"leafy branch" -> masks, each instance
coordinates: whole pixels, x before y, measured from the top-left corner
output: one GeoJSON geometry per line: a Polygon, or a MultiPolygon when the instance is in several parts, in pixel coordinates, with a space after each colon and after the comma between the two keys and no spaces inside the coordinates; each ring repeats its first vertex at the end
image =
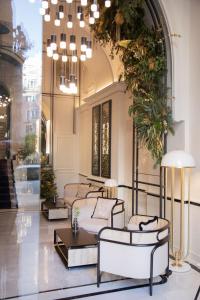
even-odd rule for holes
{"type": "Polygon", "coordinates": [[[131,91],[133,96],[133,104],[129,108],[129,114],[133,117],[138,136],[140,143],[144,144],[151,153],[153,159],[159,164],[162,158],[164,151],[164,145],[163,136],[169,132],[173,133],[173,125],[172,112],[170,106],[168,105],[167,90],[165,86],[165,79],[167,74],[166,61],[166,56],[164,44],[164,38],[162,30],[150,26],[145,23],[145,11],[143,6],[144,0],[136,0],[112,1],[111,7],[107,9],[104,8],[103,3],[105,1],[100,0],[100,18],[96,24],[91,26],[91,29],[94,33],[95,38],[102,46],[111,42],[111,57],[119,53],[125,69],[118,79],[124,80],[127,86],[127,90],[131,91]]]}

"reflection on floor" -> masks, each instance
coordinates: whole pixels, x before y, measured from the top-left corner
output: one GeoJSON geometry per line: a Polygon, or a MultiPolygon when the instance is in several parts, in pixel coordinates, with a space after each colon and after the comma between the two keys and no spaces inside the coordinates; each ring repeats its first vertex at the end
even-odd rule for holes
{"type": "MultiPolygon", "coordinates": [[[[108,289],[116,288],[133,285],[135,283],[131,280],[119,280],[108,283],[103,283],[98,290],[96,286],[96,269],[93,267],[84,267],[67,270],[54,249],[53,244],[53,232],[55,228],[69,227],[69,221],[58,221],[48,222],[39,212],[29,211],[0,211],[0,299],[4,299],[10,297],[18,299],[30,300],[39,299],[58,299],[67,297],[70,300],[72,296],[90,293],[94,293],[108,289]]],[[[176,299],[189,300],[193,300],[199,284],[200,278],[200,274],[194,270],[185,274],[173,274],[167,284],[155,287],[153,299],[172,300],[176,299]]],[[[143,288],[109,294],[98,295],[87,298],[89,299],[111,299],[149,299],[147,288],[143,288]]],[[[103,279],[104,281],[120,279],[104,273],[103,279]]]]}
{"type": "MultiPolygon", "coordinates": [[[[71,226],[69,221],[61,221],[49,222],[38,212],[24,211],[18,212],[4,212],[0,213],[0,233],[1,237],[0,242],[0,298],[4,298],[19,295],[34,293],[41,291],[45,291],[95,283],[96,281],[96,271],[95,267],[74,268],[68,271],[64,266],[53,246],[53,232],[55,228],[63,228],[71,226]]],[[[104,280],[111,279],[116,279],[115,275],[104,280]]]]}

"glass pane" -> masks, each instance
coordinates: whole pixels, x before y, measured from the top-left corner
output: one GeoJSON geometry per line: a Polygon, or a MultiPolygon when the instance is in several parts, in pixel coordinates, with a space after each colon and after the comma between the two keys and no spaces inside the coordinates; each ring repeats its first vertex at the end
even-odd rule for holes
{"type": "Polygon", "coordinates": [[[110,178],[111,172],[111,104],[112,104],[111,100],[102,104],[102,120],[101,139],[101,176],[106,178],[110,178]]]}
{"type": "Polygon", "coordinates": [[[95,106],[92,111],[92,175],[99,176],[100,176],[100,131],[101,107],[100,105],[96,106],[95,106]]]}
{"type": "Polygon", "coordinates": [[[0,209],[7,209],[1,210],[0,223],[0,298],[15,297],[21,295],[34,293],[39,291],[39,257],[40,195],[40,109],[41,87],[42,53],[42,19],[39,13],[40,1],[36,1],[34,4],[27,0],[0,0],[0,209]]]}
{"type": "Polygon", "coordinates": [[[15,180],[15,184],[12,191],[16,191],[4,205],[8,207],[30,208],[39,209],[40,203],[39,185],[40,151],[40,109],[41,87],[42,43],[42,25],[41,18],[39,14],[39,3],[33,4],[26,0],[10,0],[6,1],[1,1],[0,22],[2,30],[0,30],[0,120],[0,159],[4,161],[5,165],[9,166],[11,170],[11,175],[15,180]],[[31,177],[34,182],[34,186],[29,183],[31,177]]]}

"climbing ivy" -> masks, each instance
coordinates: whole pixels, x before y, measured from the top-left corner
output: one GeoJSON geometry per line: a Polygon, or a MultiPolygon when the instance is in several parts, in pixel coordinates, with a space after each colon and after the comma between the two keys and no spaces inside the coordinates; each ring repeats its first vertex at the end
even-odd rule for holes
{"type": "Polygon", "coordinates": [[[146,16],[144,6],[144,0],[133,0],[113,1],[110,8],[104,8],[104,1],[100,0],[100,18],[91,28],[94,34],[95,39],[102,45],[111,44],[111,57],[118,53],[124,66],[124,72],[119,76],[119,80],[124,80],[128,89],[133,94],[133,104],[129,108],[129,114],[133,117],[135,126],[137,130],[137,135],[141,144],[144,144],[151,153],[153,159],[155,160],[156,164],[160,164],[164,151],[164,145],[163,136],[169,132],[173,133],[173,122],[171,109],[168,104],[167,91],[165,80],[167,74],[166,61],[166,56],[164,44],[164,36],[161,28],[150,27],[146,21],[146,16]]]}

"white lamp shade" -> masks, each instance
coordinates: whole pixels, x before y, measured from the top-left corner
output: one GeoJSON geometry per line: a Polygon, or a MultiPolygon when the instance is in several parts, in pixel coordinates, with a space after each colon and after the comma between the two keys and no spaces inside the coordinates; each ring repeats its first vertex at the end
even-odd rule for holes
{"type": "Polygon", "coordinates": [[[173,151],[169,152],[163,156],[161,163],[161,166],[164,167],[184,168],[194,168],[195,166],[195,162],[192,156],[189,154],[181,150],[175,150],[177,151],[173,151]]]}
{"type": "Polygon", "coordinates": [[[117,181],[114,179],[106,179],[104,185],[107,187],[116,187],[117,185],[117,181]]]}

